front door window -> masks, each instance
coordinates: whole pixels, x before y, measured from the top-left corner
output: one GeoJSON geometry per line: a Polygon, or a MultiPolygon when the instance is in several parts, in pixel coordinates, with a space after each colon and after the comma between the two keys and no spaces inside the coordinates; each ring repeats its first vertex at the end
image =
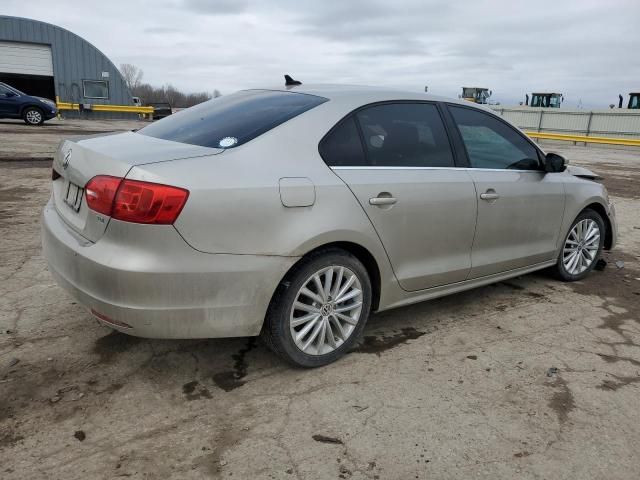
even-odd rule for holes
{"type": "Polygon", "coordinates": [[[450,110],[458,127],[467,151],[471,168],[530,170],[537,170],[541,167],[538,153],[535,147],[518,132],[500,120],[489,114],[476,109],[450,106],[450,110]]]}

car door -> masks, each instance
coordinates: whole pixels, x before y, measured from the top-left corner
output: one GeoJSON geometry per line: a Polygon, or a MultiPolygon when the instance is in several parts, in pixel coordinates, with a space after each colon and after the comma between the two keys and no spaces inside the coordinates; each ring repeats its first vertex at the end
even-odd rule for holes
{"type": "Polygon", "coordinates": [[[456,168],[450,142],[437,104],[423,102],[393,102],[371,105],[359,110],[344,120],[327,135],[321,144],[321,154],[334,171],[351,189],[380,237],[401,287],[409,292],[465,280],[472,265],[470,255],[476,220],[476,196],[472,179],[466,170],[456,168]],[[349,151],[349,154],[335,155],[341,151],[349,151]]]}
{"type": "Polygon", "coordinates": [[[556,174],[546,174],[543,169],[542,156],[532,142],[519,131],[493,114],[479,109],[449,104],[449,109],[466,150],[469,164],[469,172],[476,186],[478,197],[478,211],[476,232],[472,250],[472,268],[469,278],[476,278],[545,262],[554,258],[564,212],[565,196],[561,178],[556,174]]]}

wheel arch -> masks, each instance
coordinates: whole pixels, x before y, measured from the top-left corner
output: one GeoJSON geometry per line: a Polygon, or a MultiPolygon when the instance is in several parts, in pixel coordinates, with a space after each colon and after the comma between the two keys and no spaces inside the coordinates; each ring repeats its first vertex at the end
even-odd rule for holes
{"type": "Polygon", "coordinates": [[[19,112],[20,117],[22,117],[23,116],[25,111],[30,108],[34,108],[38,109],[44,116],[44,109],[40,106],[34,103],[28,103],[21,106],[19,112]]]}
{"type": "Polygon", "coordinates": [[[357,243],[350,241],[333,241],[315,247],[304,254],[284,275],[283,280],[284,282],[298,266],[302,261],[306,260],[310,256],[327,249],[340,249],[356,257],[364,266],[370,278],[372,290],[372,300],[371,311],[376,311],[379,306],[381,294],[381,285],[382,281],[381,277],[380,266],[372,253],[365,247],[357,243]]]}
{"type": "Polygon", "coordinates": [[[601,217],[605,225],[605,230],[604,249],[609,251],[612,247],[613,243],[613,236],[612,227],[607,210],[604,205],[598,202],[592,202],[584,207],[579,214],[589,209],[594,211],[598,213],[601,217]]]}

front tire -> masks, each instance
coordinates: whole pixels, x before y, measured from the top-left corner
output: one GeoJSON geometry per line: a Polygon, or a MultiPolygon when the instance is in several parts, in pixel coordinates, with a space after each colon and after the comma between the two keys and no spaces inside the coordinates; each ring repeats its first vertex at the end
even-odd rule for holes
{"type": "Polygon", "coordinates": [[[23,113],[23,119],[26,124],[34,126],[41,125],[44,121],[44,117],[43,112],[39,108],[33,107],[28,107],[23,113]]]}
{"type": "Polygon", "coordinates": [[[602,218],[595,210],[587,209],[578,215],[571,226],[564,240],[562,249],[559,255],[555,270],[557,277],[566,282],[577,281],[586,277],[595,266],[603,248],[606,228],[602,218]]]}
{"type": "Polygon", "coordinates": [[[372,294],[371,282],[365,267],[356,257],[341,249],[332,248],[313,253],[299,262],[278,287],[268,311],[262,333],[265,343],[279,356],[295,366],[311,368],[326,365],[338,359],[348,352],[360,336],[370,313],[372,294]]]}

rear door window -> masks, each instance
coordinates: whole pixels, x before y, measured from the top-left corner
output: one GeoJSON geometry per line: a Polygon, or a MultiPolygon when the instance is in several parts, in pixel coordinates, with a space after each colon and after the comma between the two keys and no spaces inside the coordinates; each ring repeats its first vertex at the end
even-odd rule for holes
{"type": "Polygon", "coordinates": [[[473,108],[459,107],[450,105],[449,109],[452,114],[465,145],[471,168],[498,169],[536,170],[540,168],[540,162],[537,150],[525,137],[516,130],[505,123],[489,114],[473,108]]]}
{"type": "Polygon", "coordinates": [[[353,117],[348,117],[335,127],[320,143],[319,152],[327,165],[332,166],[362,166],[366,165],[364,152],[358,130],[355,121],[353,117]]]}
{"type": "Polygon", "coordinates": [[[327,98],[306,94],[279,91],[257,90],[247,90],[230,95],[218,97],[156,122],[138,131],[138,133],[161,139],[214,148],[232,148],[243,144],[308,110],[328,101],[327,98]]]}
{"type": "Polygon", "coordinates": [[[370,106],[356,113],[362,132],[367,155],[367,161],[370,166],[407,167],[454,167],[454,160],[447,134],[436,105],[425,103],[394,103],[370,106]]]}

